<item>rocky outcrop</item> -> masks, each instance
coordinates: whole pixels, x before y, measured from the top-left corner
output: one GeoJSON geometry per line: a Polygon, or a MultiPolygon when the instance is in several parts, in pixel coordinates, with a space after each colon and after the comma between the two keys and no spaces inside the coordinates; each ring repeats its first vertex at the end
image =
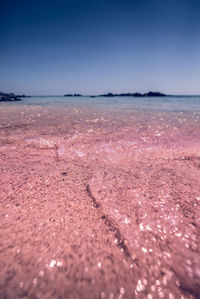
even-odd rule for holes
{"type": "Polygon", "coordinates": [[[25,97],[25,95],[19,96],[17,96],[13,93],[6,93],[0,92],[0,102],[10,102],[17,101],[21,101],[20,97],[25,97]]]}
{"type": "MultiPolygon", "coordinates": [[[[150,92],[142,94],[143,93],[137,93],[139,92],[133,93],[124,93],[114,94],[110,92],[106,94],[102,94],[98,96],[100,97],[120,97],[118,96],[123,97],[161,97],[166,96],[166,94],[158,92],[154,92],[150,91],[150,92]]],[[[91,97],[93,97],[92,95],[91,97]]]]}
{"type": "Polygon", "coordinates": [[[65,94],[64,97],[81,97],[83,95],[79,94],[75,94],[77,93],[73,94],[65,94]]]}
{"type": "Polygon", "coordinates": [[[99,95],[99,97],[113,97],[117,95],[112,93],[108,92],[110,93],[104,94],[99,95]]]}
{"type": "MultiPolygon", "coordinates": [[[[96,95],[92,95],[88,96],[91,98],[100,97],[160,97],[167,96],[166,94],[159,92],[154,92],[150,91],[146,93],[141,93],[135,92],[137,93],[115,93],[109,92],[105,94],[96,95]]],[[[67,94],[63,95],[66,97],[79,97],[83,95],[79,94],[76,94],[77,93],[73,94],[67,94]]]]}
{"type": "Polygon", "coordinates": [[[162,96],[162,97],[167,95],[159,92],[154,92],[150,91],[150,92],[144,94],[143,96],[152,97],[157,97],[162,96]]]}

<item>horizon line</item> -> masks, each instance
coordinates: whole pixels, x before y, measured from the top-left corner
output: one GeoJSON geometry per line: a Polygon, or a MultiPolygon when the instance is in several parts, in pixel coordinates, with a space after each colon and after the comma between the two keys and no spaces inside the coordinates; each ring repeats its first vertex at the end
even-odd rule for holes
{"type": "MultiPolygon", "coordinates": [[[[49,96],[54,97],[58,96],[61,97],[67,95],[67,93],[65,94],[25,94],[25,96],[37,96],[35,97],[44,96],[49,96]]],[[[182,94],[176,93],[178,94],[165,94],[165,96],[200,96],[200,92],[199,94],[194,94],[190,93],[186,94],[182,94]]],[[[81,94],[80,92],[80,96],[85,97],[91,96],[95,96],[97,97],[101,95],[104,95],[102,94],[81,94]]],[[[128,93],[132,94],[132,92],[125,92],[121,93],[113,93],[113,95],[115,95],[119,94],[120,97],[120,94],[130,94],[128,93]]],[[[75,96],[73,95],[77,93],[71,93],[73,94],[70,96],[74,97],[75,96]]],[[[107,94],[109,93],[104,93],[107,94]]],[[[136,93],[135,91],[134,93],[136,93]]],[[[143,92],[142,94],[144,94],[143,92]]]]}

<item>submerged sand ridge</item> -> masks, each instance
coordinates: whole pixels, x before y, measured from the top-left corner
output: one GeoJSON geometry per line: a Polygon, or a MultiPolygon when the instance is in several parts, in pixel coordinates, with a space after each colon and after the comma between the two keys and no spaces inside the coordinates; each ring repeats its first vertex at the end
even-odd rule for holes
{"type": "Polygon", "coordinates": [[[97,111],[74,108],[64,111],[60,109],[33,107],[32,110],[19,107],[16,111],[9,108],[10,122],[8,126],[5,114],[1,121],[1,145],[0,149],[1,173],[1,246],[0,259],[1,265],[0,286],[2,298],[24,297],[39,298],[191,298],[198,298],[200,291],[199,220],[200,210],[200,170],[199,115],[195,114],[141,112],[97,111]]]}

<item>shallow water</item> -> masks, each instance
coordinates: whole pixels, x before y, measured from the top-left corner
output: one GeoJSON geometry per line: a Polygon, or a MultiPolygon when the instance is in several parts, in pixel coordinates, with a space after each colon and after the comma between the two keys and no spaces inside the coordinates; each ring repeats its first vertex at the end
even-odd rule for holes
{"type": "Polygon", "coordinates": [[[155,97],[116,97],[112,98],[104,97],[99,97],[93,98],[85,96],[81,97],[74,97],[52,96],[36,96],[38,97],[23,98],[21,102],[7,103],[1,103],[1,106],[6,105],[19,106],[24,105],[51,106],[74,107],[100,109],[135,110],[159,111],[165,112],[169,111],[180,112],[200,112],[200,96],[177,96],[155,97]]]}

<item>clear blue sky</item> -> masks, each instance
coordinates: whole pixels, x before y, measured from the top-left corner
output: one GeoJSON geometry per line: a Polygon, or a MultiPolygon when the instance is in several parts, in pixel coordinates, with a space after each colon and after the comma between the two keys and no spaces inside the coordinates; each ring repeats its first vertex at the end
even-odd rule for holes
{"type": "Polygon", "coordinates": [[[104,0],[100,1],[90,0],[50,0],[46,1],[28,0],[0,0],[0,91],[12,91],[16,93],[37,94],[61,94],[75,92],[86,94],[95,94],[109,91],[114,92],[144,92],[150,90],[157,90],[172,94],[200,94],[200,1],[196,0],[104,0]]]}

